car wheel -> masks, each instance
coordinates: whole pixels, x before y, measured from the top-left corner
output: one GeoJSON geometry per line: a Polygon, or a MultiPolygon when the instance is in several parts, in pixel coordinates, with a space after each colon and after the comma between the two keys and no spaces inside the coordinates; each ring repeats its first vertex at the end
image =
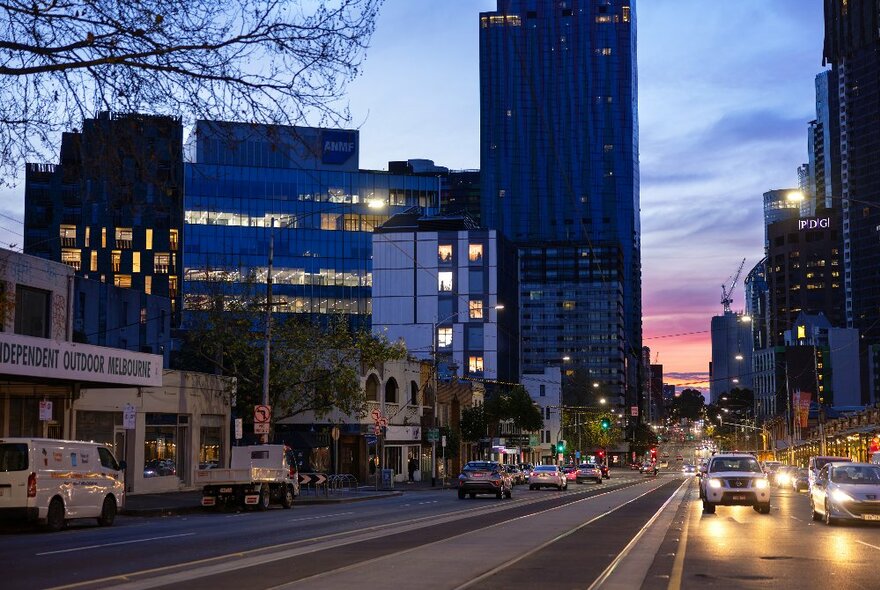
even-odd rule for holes
{"type": "Polygon", "coordinates": [[[829,526],[833,526],[837,524],[838,519],[831,516],[831,512],[830,507],[826,500],[824,507],[824,520],[825,524],[829,526]]]}
{"type": "Polygon", "coordinates": [[[283,509],[289,509],[293,507],[294,499],[293,491],[290,485],[286,485],[282,494],[281,502],[283,509]]]}
{"type": "Polygon", "coordinates": [[[757,505],[756,510],[761,514],[770,514],[771,509],[770,508],[770,503],[768,502],[766,503],[757,505]]]}
{"type": "Polygon", "coordinates": [[[708,502],[705,499],[703,502],[703,512],[706,514],[714,514],[716,509],[716,508],[715,504],[708,502]]]}
{"type": "Polygon", "coordinates": [[[55,532],[60,531],[65,526],[65,511],[63,501],[59,498],[54,498],[50,503],[48,508],[46,524],[48,530],[55,532]]]}
{"type": "Polygon", "coordinates": [[[812,520],[817,522],[821,520],[822,520],[822,516],[815,510],[815,506],[813,501],[811,497],[810,503],[810,507],[812,515],[812,520]]]}
{"type": "Polygon", "coordinates": [[[264,484],[261,487],[257,506],[258,510],[263,511],[268,510],[270,503],[270,494],[268,485],[264,484]]]}
{"type": "Polygon", "coordinates": [[[508,499],[512,499],[512,489],[508,489],[506,493],[506,498],[508,499]]]}
{"type": "Polygon", "coordinates": [[[601,478],[598,478],[595,480],[596,484],[602,484],[603,482],[601,478]]]}
{"type": "Polygon", "coordinates": [[[108,495],[104,500],[100,517],[97,520],[99,526],[111,526],[114,522],[117,511],[117,507],[115,499],[112,496],[108,495]]]}
{"type": "Polygon", "coordinates": [[[459,489],[458,492],[458,498],[461,499],[465,499],[466,495],[464,491],[465,490],[459,489]]]}

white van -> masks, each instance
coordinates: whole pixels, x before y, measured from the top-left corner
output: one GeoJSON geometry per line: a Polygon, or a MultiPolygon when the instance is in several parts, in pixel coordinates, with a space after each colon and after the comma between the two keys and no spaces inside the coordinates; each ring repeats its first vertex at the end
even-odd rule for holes
{"type": "Polygon", "coordinates": [[[852,459],[848,457],[822,456],[809,457],[808,470],[808,482],[811,491],[814,482],[819,472],[826,464],[834,462],[852,462],[852,459]]]}
{"type": "Polygon", "coordinates": [[[43,523],[51,530],[56,531],[64,527],[67,520],[78,518],[96,518],[100,526],[112,525],[118,510],[124,506],[124,485],[122,469],[108,448],[98,443],[49,439],[15,438],[0,438],[0,519],[19,519],[43,523]]]}

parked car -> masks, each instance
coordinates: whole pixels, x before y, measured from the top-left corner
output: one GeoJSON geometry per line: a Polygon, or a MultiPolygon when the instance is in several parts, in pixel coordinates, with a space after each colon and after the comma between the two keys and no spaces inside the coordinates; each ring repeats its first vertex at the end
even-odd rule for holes
{"type": "Polygon", "coordinates": [[[112,526],[118,510],[124,506],[125,492],[123,478],[124,463],[118,463],[109,448],[97,443],[51,439],[21,438],[0,439],[0,519],[16,519],[42,523],[53,532],[63,528],[70,518],[94,518],[100,526],[112,526]]]}
{"type": "Polygon", "coordinates": [[[804,468],[797,469],[791,481],[791,487],[796,493],[804,490],[809,490],[809,479],[808,470],[804,468]]]}
{"type": "Polygon", "coordinates": [[[709,461],[706,473],[700,480],[700,497],[703,502],[703,512],[709,514],[714,514],[717,505],[742,505],[751,506],[761,514],[770,514],[770,494],[769,483],[765,474],[753,455],[742,453],[729,453],[731,454],[716,455],[709,461]]]}
{"type": "Polygon", "coordinates": [[[504,466],[497,462],[485,461],[471,461],[464,466],[458,480],[458,498],[463,499],[468,496],[473,499],[478,494],[493,494],[499,499],[512,497],[513,481],[511,475],[504,466]]]}
{"type": "Polygon", "coordinates": [[[563,490],[567,489],[567,481],[560,468],[554,465],[538,465],[532,471],[529,480],[529,486],[530,490],[535,490],[544,487],[555,487],[559,490],[563,490]]]}
{"type": "Polygon", "coordinates": [[[585,463],[580,465],[576,471],[576,482],[581,483],[586,480],[591,480],[598,484],[602,484],[602,473],[601,469],[598,465],[591,463],[585,463]]]}
{"type": "Polygon", "coordinates": [[[826,524],[832,525],[841,520],[858,520],[880,522],[880,466],[871,463],[831,462],[824,465],[815,478],[810,489],[810,506],[813,520],[824,520],[826,524]]]}
{"type": "Polygon", "coordinates": [[[567,481],[576,481],[577,477],[578,469],[572,466],[564,467],[562,471],[567,481]]]}

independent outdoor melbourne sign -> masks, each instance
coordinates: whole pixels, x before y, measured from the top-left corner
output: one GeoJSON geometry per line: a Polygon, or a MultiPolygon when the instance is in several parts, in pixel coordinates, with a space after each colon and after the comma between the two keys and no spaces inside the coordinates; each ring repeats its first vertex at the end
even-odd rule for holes
{"type": "Polygon", "coordinates": [[[162,383],[163,356],[96,346],[4,333],[0,333],[0,375],[11,375],[135,386],[149,386],[160,387],[162,383]]]}

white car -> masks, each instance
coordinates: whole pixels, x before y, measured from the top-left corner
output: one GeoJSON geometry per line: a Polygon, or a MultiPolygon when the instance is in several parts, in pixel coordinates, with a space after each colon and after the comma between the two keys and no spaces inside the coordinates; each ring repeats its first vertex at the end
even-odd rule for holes
{"type": "Polygon", "coordinates": [[[554,487],[559,490],[563,490],[567,489],[567,482],[566,477],[560,468],[554,465],[538,465],[532,469],[529,479],[529,490],[535,490],[544,487],[554,487]]]}
{"type": "Polygon", "coordinates": [[[700,497],[703,502],[703,511],[708,514],[713,514],[717,505],[742,505],[753,506],[755,510],[763,514],[770,514],[770,488],[769,483],[758,461],[751,454],[724,454],[712,457],[708,463],[706,473],[700,480],[700,497]]]}
{"type": "Polygon", "coordinates": [[[831,462],[825,465],[819,472],[810,490],[810,503],[813,521],[823,519],[827,524],[831,525],[842,519],[870,521],[880,521],[880,466],[875,464],[846,462],[840,463],[831,462]]]}
{"type": "Polygon", "coordinates": [[[0,440],[0,519],[16,519],[44,523],[49,530],[56,531],[64,527],[67,520],[77,518],[96,518],[99,525],[108,526],[113,523],[118,510],[123,507],[125,495],[122,473],[125,465],[120,466],[109,449],[98,443],[49,439],[7,438],[0,440]]]}

